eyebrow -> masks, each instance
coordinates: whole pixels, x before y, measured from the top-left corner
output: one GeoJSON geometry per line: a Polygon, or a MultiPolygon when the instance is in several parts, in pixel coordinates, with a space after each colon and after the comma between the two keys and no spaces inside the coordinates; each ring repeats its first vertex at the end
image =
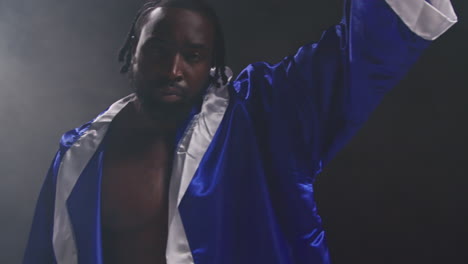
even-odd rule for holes
{"type": "Polygon", "coordinates": [[[202,44],[194,43],[189,43],[188,45],[190,48],[197,49],[209,50],[209,49],[206,45],[202,44]]]}
{"type": "MultiPolygon", "coordinates": [[[[196,49],[209,50],[209,49],[205,44],[199,43],[187,43],[183,46],[187,48],[196,49]]],[[[147,41],[156,42],[163,44],[171,44],[171,41],[168,41],[154,36],[147,38],[147,41]]]]}

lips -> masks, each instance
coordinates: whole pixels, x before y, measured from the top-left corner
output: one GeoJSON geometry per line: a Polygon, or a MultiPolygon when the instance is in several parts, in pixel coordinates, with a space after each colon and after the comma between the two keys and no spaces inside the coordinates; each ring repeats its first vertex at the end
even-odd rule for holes
{"type": "Polygon", "coordinates": [[[183,100],[184,96],[183,90],[181,88],[172,86],[168,86],[160,88],[158,92],[160,97],[163,102],[170,103],[178,102],[182,100],[183,100]]]}
{"type": "Polygon", "coordinates": [[[178,96],[182,96],[182,92],[178,89],[174,88],[168,88],[170,89],[165,89],[161,90],[161,95],[165,96],[169,96],[173,95],[178,96]]]}

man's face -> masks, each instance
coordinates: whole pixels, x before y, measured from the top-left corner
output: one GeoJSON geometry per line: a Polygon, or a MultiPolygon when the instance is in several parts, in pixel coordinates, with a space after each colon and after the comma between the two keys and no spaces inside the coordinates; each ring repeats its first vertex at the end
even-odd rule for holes
{"type": "Polygon", "coordinates": [[[214,27],[211,21],[201,14],[185,9],[166,7],[159,7],[148,14],[147,22],[142,27],[138,43],[134,52],[132,68],[132,78],[138,98],[142,104],[143,108],[151,117],[159,119],[171,119],[187,112],[200,97],[209,80],[209,74],[212,62],[214,45],[214,27]]]}

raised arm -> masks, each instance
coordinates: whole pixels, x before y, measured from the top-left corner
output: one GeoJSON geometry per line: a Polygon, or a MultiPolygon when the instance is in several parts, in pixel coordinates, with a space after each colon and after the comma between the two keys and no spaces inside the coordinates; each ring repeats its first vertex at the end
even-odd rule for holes
{"type": "MultiPolygon", "coordinates": [[[[356,132],[379,103],[385,93],[399,82],[430,42],[448,29],[457,19],[449,0],[347,0],[344,9],[345,14],[341,22],[324,33],[319,42],[303,46],[295,55],[287,57],[278,64],[256,63],[249,66],[242,72],[234,83],[235,90],[255,114],[256,124],[272,148],[271,153],[280,152],[289,153],[295,161],[302,163],[300,167],[307,167],[310,173],[317,174],[356,132]]],[[[284,162],[284,155],[274,155],[272,162],[284,162]]]]}

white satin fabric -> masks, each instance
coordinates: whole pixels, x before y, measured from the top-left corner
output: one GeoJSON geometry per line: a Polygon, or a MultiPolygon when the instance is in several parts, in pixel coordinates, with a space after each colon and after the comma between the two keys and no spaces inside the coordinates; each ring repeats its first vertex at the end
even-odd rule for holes
{"type": "Polygon", "coordinates": [[[435,40],[457,22],[457,18],[450,0],[431,0],[427,1],[423,0],[386,0],[386,1],[394,11],[402,20],[415,34],[427,40],[435,40]]]}
{"type": "MultiPolygon", "coordinates": [[[[199,164],[223,118],[229,102],[229,96],[227,86],[222,85],[218,88],[212,84],[208,89],[203,102],[201,112],[192,119],[176,149],[169,193],[169,231],[166,255],[168,264],[182,264],[194,263],[180,216],[178,207],[199,164]]],[[[53,233],[53,246],[57,264],[78,264],[77,247],[66,203],[81,174],[101,143],[114,117],[129,103],[136,99],[136,94],[131,94],[111,105],[108,110],[93,121],[89,128],[70,148],[65,154],[60,165],[57,178],[53,233]]],[[[226,73],[230,79],[232,75],[231,69],[227,68],[226,73]]]]}
{"type": "Polygon", "coordinates": [[[69,149],[65,154],[59,167],[57,179],[53,232],[53,247],[57,264],[77,264],[77,248],[68,211],[66,204],[67,200],[72,192],[75,185],[82,172],[96,151],[103,139],[113,118],[130,102],[135,100],[136,96],[132,94],[115,103],[104,113],[94,120],[89,128],[69,149]]]}
{"type": "MultiPolygon", "coordinates": [[[[193,259],[179,212],[178,207],[197,169],[223,118],[229,102],[229,95],[227,86],[216,87],[212,85],[208,89],[204,99],[201,112],[192,119],[176,149],[169,193],[169,230],[166,254],[167,264],[194,264],[193,259]]],[[[65,154],[58,171],[54,217],[53,236],[53,246],[57,264],[77,264],[77,249],[66,203],[79,177],[103,139],[113,118],[130,102],[136,99],[136,95],[132,94],[115,103],[92,123],[90,127],[65,154]]],[[[424,39],[433,40],[437,38],[458,21],[450,0],[431,0],[427,2],[423,0],[385,0],[410,29],[424,39]]],[[[230,79],[233,73],[228,68],[226,72],[230,79]]]]}
{"type": "MultiPolygon", "coordinates": [[[[223,118],[229,103],[229,95],[227,85],[222,85],[219,87],[212,85],[208,89],[202,107],[201,112],[193,118],[186,130],[176,150],[171,178],[169,194],[169,227],[168,240],[166,252],[166,258],[167,264],[192,264],[194,263],[191,251],[180,215],[178,207],[198,167],[216,132],[223,118]]],[[[230,80],[232,77],[232,71],[227,67],[226,74],[230,80]]]]}

